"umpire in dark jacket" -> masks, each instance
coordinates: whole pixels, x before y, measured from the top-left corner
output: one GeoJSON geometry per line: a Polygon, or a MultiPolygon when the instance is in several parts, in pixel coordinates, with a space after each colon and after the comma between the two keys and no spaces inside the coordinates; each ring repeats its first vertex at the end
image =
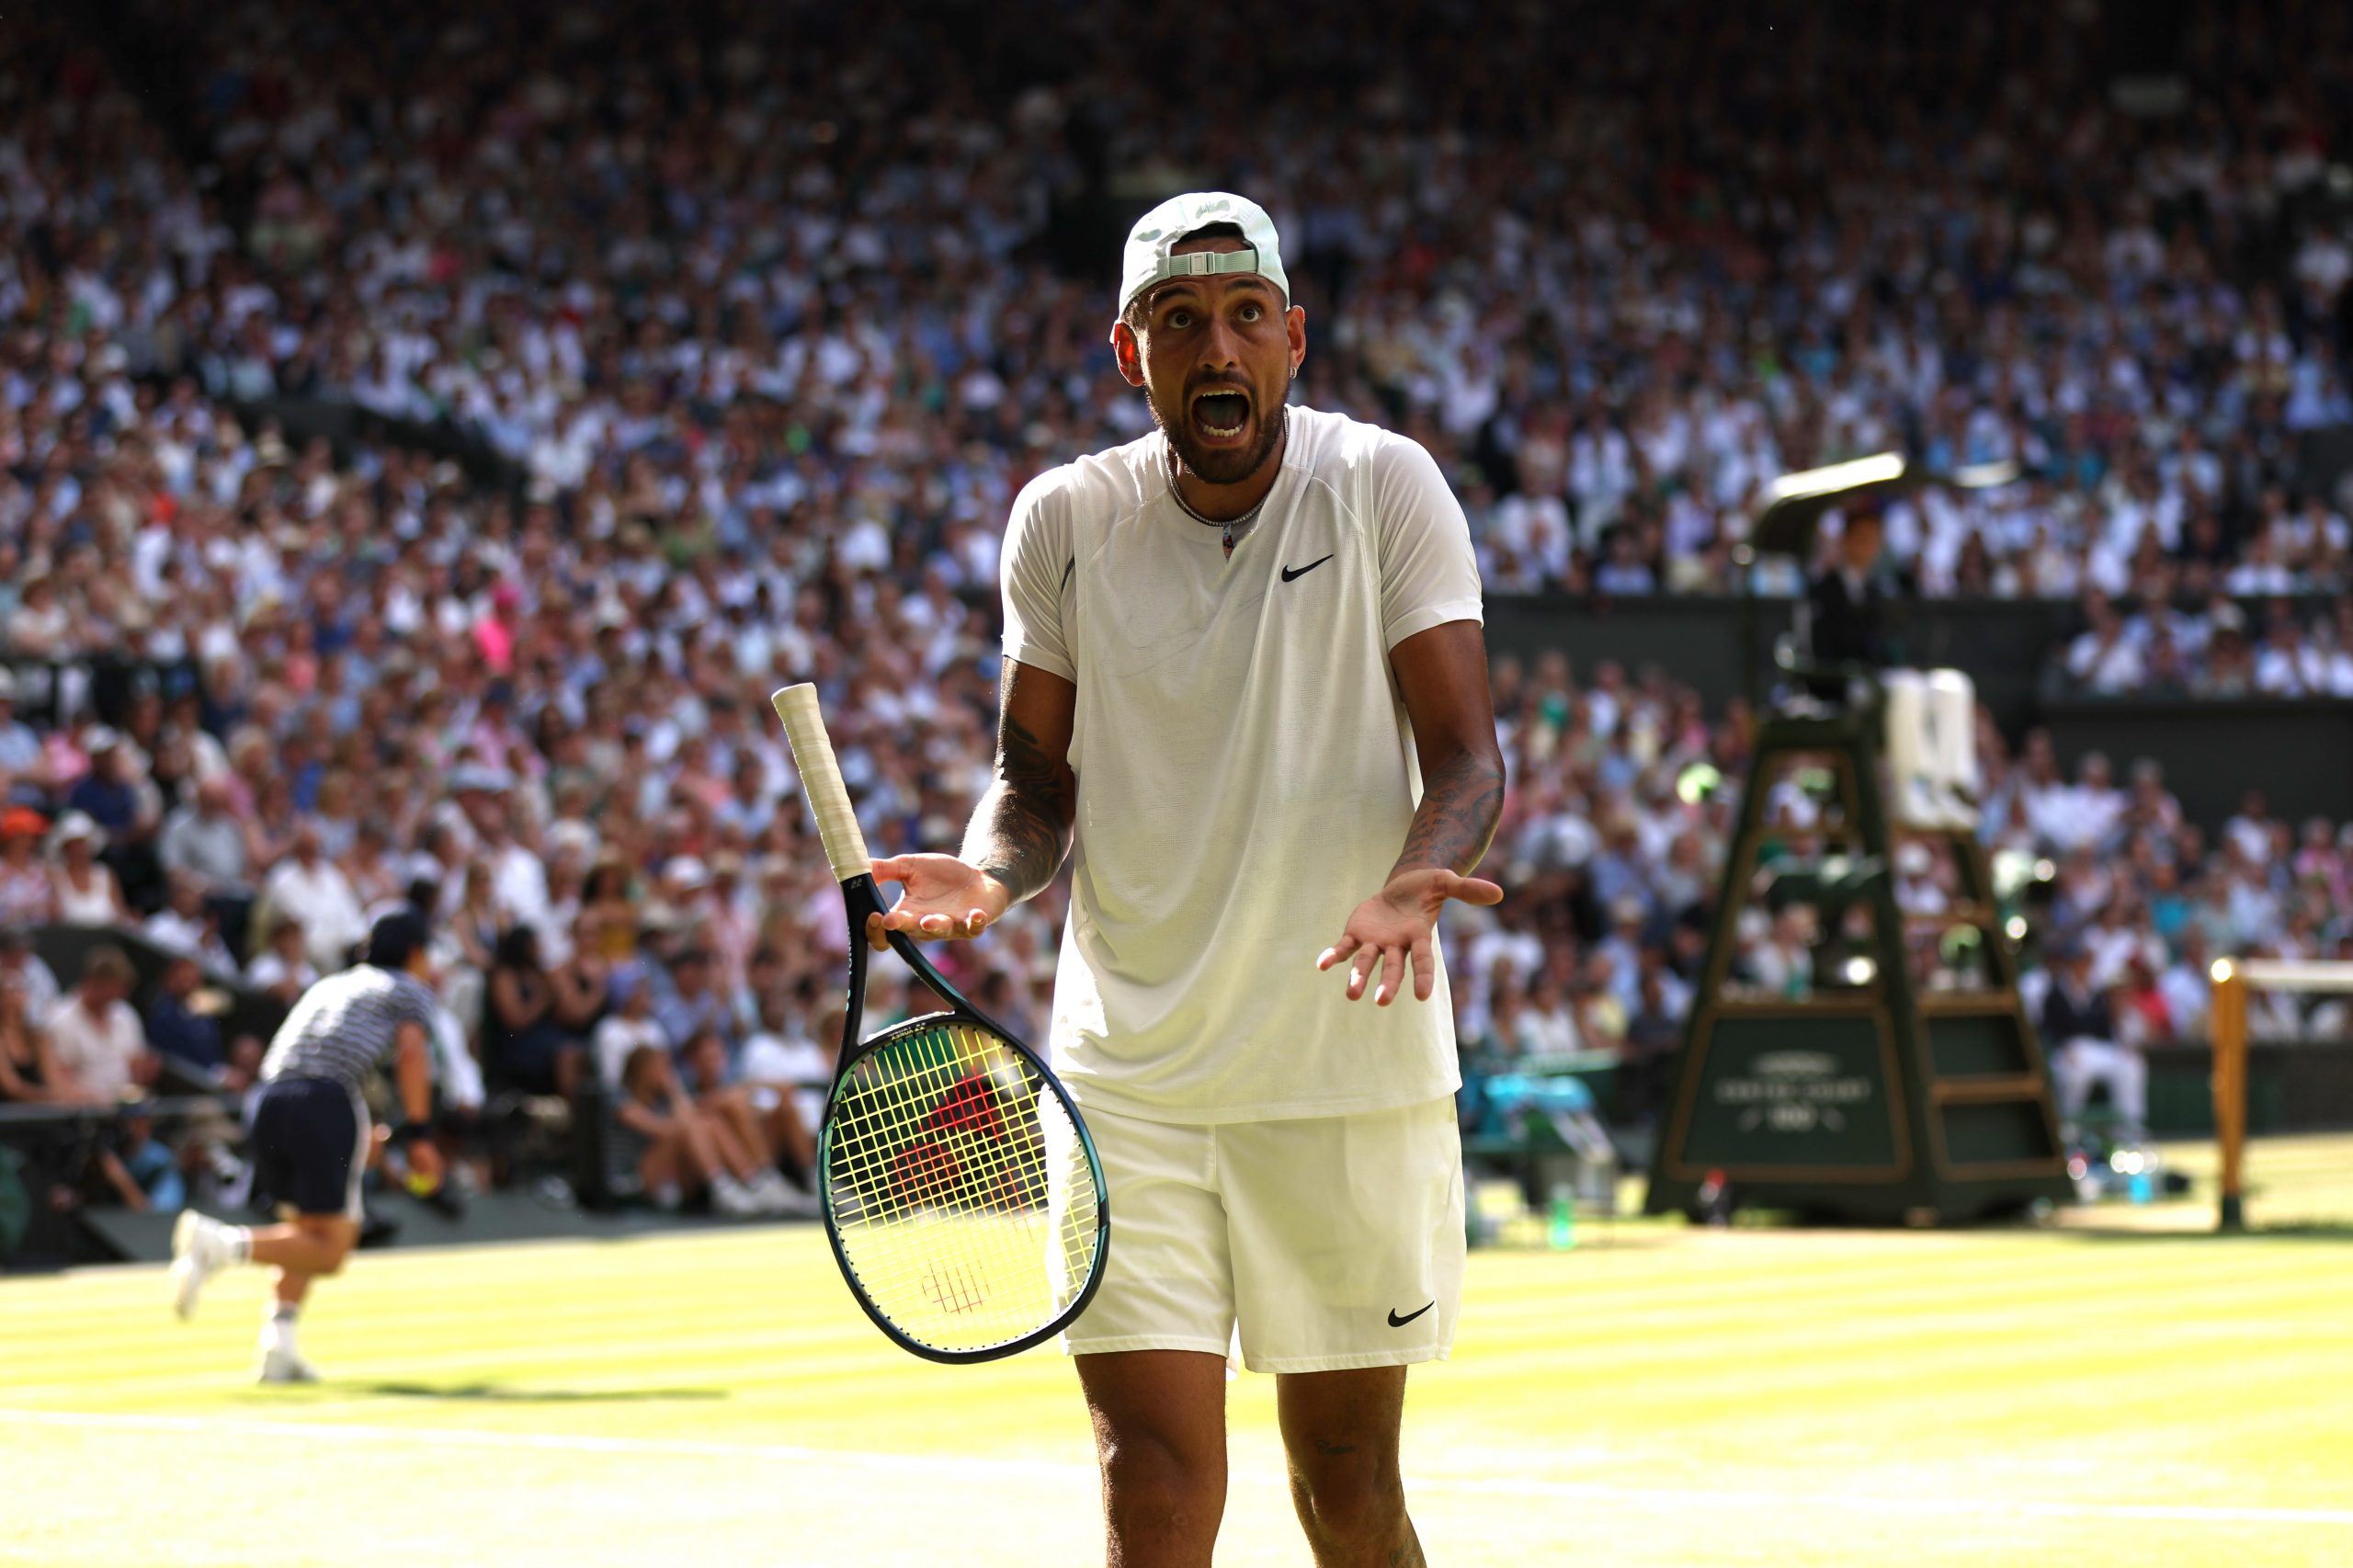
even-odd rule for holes
{"type": "Polygon", "coordinates": [[[1836,563],[1814,579],[1809,589],[1811,654],[1816,663],[1854,662],[1879,668],[1890,661],[1885,619],[1893,588],[1879,567],[1884,535],[1884,519],[1875,500],[1863,500],[1847,506],[1836,563]]]}

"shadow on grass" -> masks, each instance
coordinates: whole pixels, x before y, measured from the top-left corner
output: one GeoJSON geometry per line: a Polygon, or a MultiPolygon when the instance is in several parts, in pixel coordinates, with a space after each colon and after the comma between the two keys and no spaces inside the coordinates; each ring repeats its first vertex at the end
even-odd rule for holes
{"type": "Polygon", "coordinates": [[[346,1391],[387,1397],[531,1404],[591,1403],[672,1401],[717,1401],[728,1397],[724,1390],[703,1388],[583,1390],[514,1387],[488,1382],[441,1384],[399,1381],[344,1384],[346,1391]]]}
{"type": "Polygon", "coordinates": [[[2340,1244],[2353,1243],[2353,1221],[2316,1221],[2258,1224],[2241,1230],[2224,1231],[2212,1227],[2171,1229],[2155,1226],[2083,1224],[2046,1227],[2042,1233],[2052,1236],[2098,1242],[2175,1242],[2197,1240],[2225,1244],[2236,1242],[2289,1240],[2335,1243],[2340,1244]]]}

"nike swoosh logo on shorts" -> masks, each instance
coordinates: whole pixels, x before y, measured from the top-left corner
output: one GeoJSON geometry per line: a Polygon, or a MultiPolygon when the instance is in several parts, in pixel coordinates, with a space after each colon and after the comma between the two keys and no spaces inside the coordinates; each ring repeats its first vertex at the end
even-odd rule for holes
{"type": "Polygon", "coordinates": [[[1305,566],[1295,568],[1285,566],[1280,573],[1282,582],[1289,583],[1314,569],[1333,558],[1331,552],[1305,566]]]}
{"type": "Polygon", "coordinates": [[[1404,1326],[1429,1311],[1435,1304],[1434,1300],[1422,1308],[1401,1317],[1392,1308],[1389,1312],[1387,1319],[1389,1325],[1393,1328],[1404,1326]]]}

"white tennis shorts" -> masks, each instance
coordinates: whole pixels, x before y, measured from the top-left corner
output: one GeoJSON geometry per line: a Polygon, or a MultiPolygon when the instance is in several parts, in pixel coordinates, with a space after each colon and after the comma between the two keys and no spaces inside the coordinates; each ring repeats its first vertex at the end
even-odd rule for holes
{"type": "Polygon", "coordinates": [[[1287,1373],[1407,1364],[1446,1358],[1456,1324],[1465,1253],[1462,1167],[1453,1099],[1449,1096],[1404,1108],[1341,1117],[1206,1125],[1154,1122],[1088,1108],[1084,1114],[1106,1175],[1111,1227],[1106,1275],[1095,1299],[1063,1337],[1072,1355],[1154,1348],[1227,1353],[1237,1320],[1245,1364],[1256,1372],[1287,1373]]]}

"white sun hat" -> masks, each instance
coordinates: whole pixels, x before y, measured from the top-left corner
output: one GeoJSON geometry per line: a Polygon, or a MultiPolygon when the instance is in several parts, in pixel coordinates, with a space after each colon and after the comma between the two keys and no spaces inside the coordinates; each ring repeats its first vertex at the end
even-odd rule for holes
{"type": "Polygon", "coordinates": [[[1132,228],[1124,247],[1120,310],[1122,313],[1141,292],[1175,277],[1249,273],[1263,277],[1281,292],[1287,306],[1290,297],[1273,221],[1264,209],[1245,198],[1226,192],[1193,192],[1170,199],[1147,212],[1132,228]],[[1245,247],[1237,251],[1171,255],[1173,248],[1188,234],[1216,223],[1232,223],[1241,228],[1245,247]]]}
{"type": "Polygon", "coordinates": [[[79,810],[68,810],[59,819],[50,834],[51,847],[59,848],[69,842],[88,841],[96,852],[103,852],[108,841],[108,835],[90,815],[79,810]]]}

